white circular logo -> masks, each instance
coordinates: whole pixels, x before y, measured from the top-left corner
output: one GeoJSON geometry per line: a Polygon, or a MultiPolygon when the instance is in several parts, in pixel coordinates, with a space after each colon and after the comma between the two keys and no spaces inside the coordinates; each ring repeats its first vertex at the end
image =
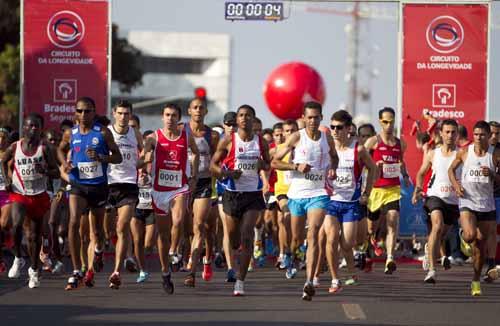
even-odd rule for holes
{"type": "Polygon", "coordinates": [[[439,53],[446,54],[456,51],[462,44],[464,40],[464,30],[461,24],[456,18],[449,16],[439,16],[431,21],[427,28],[426,37],[428,45],[435,51],[439,53]]]}
{"type": "Polygon", "coordinates": [[[70,11],[59,11],[52,16],[49,21],[47,27],[47,34],[50,40],[55,46],[66,49],[71,48],[75,46],[82,41],[85,33],[85,26],[80,16],[74,12],[70,11]]]}
{"type": "Polygon", "coordinates": [[[92,144],[94,145],[98,145],[99,143],[99,141],[97,137],[93,137],[92,140],[92,144]]]}

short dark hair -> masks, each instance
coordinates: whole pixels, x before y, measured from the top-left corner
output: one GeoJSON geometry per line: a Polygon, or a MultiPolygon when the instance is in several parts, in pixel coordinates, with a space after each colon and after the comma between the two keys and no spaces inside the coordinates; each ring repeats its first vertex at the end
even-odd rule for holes
{"type": "Polygon", "coordinates": [[[458,122],[457,124],[456,120],[450,119],[446,119],[442,121],[440,125],[440,130],[442,130],[444,125],[448,125],[456,127],[458,130],[458,122]]]}
{"type": "Polygon", "coordinates": [[[31,113],[29,113],[25,118],[23,124],[28,120],[38,120],[40,123],[42,129],[44,126],[44,120],[43,116],[37,113],[33,112],[31,113]]]}
{"type": "Polygon", "coordinates": [[[132,114],[133,108],[133,107],[131,103],[129,101],[125,100],[119,100],[113,108],[113,111],[117,111],[115,110],[119,107],[127,108],[132,114]]]}
{"type": "Polygon", "coordinates": [[[95,101],[90,97],[84,96],[85,97],[81,97],[77,100],[76,104],[81,103],[88,104],[86,105],[90,106],[95,109],[96,107],[95,101]]]}
{"type": "Polygon", "coordinates": [[[283,121],[283,125],[291,125],[295,126],[296,129],[298,129],[298,125],[296,120],[292,119],[285,119],[287,120],[283,121]]]}
{"type": "Polygon", "coordinates": [[[460,138],[468,139],[468,133],[467,128],[463,125],[459,124],[461,125],[458,125],[457,132],[460,138]]]}
{"type": "Polygon", "coordinates": [[[182,115],[182,113],[181,108],[175,103],[166,103],[163,109],[163,114],[165,110],[166,109],[168,108],[176,110],[179,116],[180,119],[182,115]]]}
{"type": "Polygon", "coordinates": [[[395,110],[393,108],[389,107],[384,107],[379,111],[378,115],[380,120],[382,117],[383,113],[387,112],[393,114],[391,115],[395,116],[395,110]]]}
{"type": "Polygon", "coordinates": [[[496,121],[490,121],[489,123],[490,127],[500,128],[500,123],[496,121]]]}
{"type": "Polygon", "coordinates": [[[241,109],[246,109],[252,112],[255,121],[256,118],[261,124],[262,122],[256,116],[256,112],[254,108],[251,106],[247,104],[244,104],[239,107],[238,108],[236,112],[238,114],[241,109]]]}
{"type": "Polygon", "coordinates": [[[345,110],[340,110],[335,112],[334,112],[331,117],[331,120],[339,121],[348,126],[352,124],[352,116],[345,110]]]}
{"type": "Polygon", "coordinates": [[[136,114],[132,114],[131,118],[129,119],[136,121],[136,122],[139,128],[140,126],[140,119],[136,114]]]}
{"type": "Polygon", "coordinates": [[[145,138],[151,134],[155,133],[154,132],[153,130],[146,130],[143,134],[143,138],[145,138]]]}
{"type": "Polygon", "coordinates": [[[273,130],[269,128],[265,128],[264,130],[263,128],[262,135],[268,134],[272,136],[273,134],[273,130]]]}
{"type": "Polygon", "coordinates": [[[361,130],[365,128],[371,129],[370,130],[372,135],[375,135],[376,133],[375,127],[370,123],[367,123],[360,125],[357,130],[358,135],[359,135],[361,130]]]}
{"type": "Polygon", "coordinates": [[[95,121],[99,124],[105,127],[109,126],[111,122],[109,118],[107,116],[103,115],[98,115],[97,117],[96,115],[95,121]]]}
{"type": "Polygon", "coordinates": [[[283,129],[283,123],[281,122],[276,123],[274,124],[272,129],[273,131],[273,132],[277,129],[283,129]]]}
{"type": "Polygon", "coordinates": [[[253,122],[257,123],[262,125],[262,123],[261,119],[257,118],[259,117],[254,117],[253,120],[253,122]]]}
{"type": "Polygon", "coordinates": [[[73,121],[69,120],[70,119],[67,119],[63,120],[60,124],[60,128],[61,130],[65,128],[63,127],[73,128],[74,125],[73,121]]]}
{"type": "Polygon", "coordinates": [[[483,120],[479,120],[481,121],[477,121],[474,125],[473,130],[476,129],[482,129],[488,133],[489,134],[491,133],[491,129],[489,123],[483,120]]]}
{"type": "Polygon", "coordinates": [[[310,109],[319,110],[321,115],[322,113],[322,106],[319,102],[313,101],[309,101],[305,103],[303,107],[303,113],[305,113],[306,109],[310,109]]]}

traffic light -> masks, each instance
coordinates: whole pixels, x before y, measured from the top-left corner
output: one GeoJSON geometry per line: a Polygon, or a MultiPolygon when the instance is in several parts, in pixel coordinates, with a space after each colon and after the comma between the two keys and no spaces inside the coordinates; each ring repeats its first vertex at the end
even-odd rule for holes
{"type": "Polygon", "coordinates": [[[194,91],[195,97],[204,100],[206,100],[206,97],[207,93],[205,88],[203,87],[196,87],[194,91]]]}

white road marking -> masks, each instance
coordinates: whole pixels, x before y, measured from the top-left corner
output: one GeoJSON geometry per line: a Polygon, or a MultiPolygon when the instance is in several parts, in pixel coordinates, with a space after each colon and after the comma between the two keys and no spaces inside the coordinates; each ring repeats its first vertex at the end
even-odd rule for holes
{"type": "Polygon", "coordinates": [[[345,303],[341,305],[347,318],[353,320],[365,320],[366,316],[361,307],[359,304],[349,304],[345,303]]]}

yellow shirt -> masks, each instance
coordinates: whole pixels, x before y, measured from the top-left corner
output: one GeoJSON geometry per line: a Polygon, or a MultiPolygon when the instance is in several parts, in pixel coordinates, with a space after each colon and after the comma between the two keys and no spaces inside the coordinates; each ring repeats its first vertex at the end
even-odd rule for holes
{"type": "MultiPolygon", "coordinates": [[[[288,192],[289,187],[290,183],[290,171],[286,171],[276,170],[277,176],[277,180],[274,187],[275,191],[275,196],[282,195],[286,195],[288,192]]],[[[292,153],[288,153],[282,160],[284,162],[289,162],[290,160],[290,154],[292,153]]],[[[277,146],[277,152],[283,145],[285,144],[281,144],[277,146]]]]}

